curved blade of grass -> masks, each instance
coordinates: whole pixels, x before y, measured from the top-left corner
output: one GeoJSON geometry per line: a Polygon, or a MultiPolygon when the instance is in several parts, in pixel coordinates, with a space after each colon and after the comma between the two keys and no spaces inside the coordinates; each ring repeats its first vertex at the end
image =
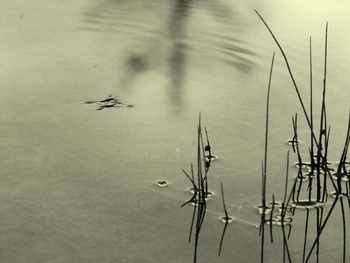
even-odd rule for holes
{"type": "MultiPolygon", "coordinates": [[[[306,119],[308,123],[310,128],[311,128],[311,122],[306,110],[305,106],[300,93],[299,90],[298,85],[297,85],[293,74],[288,60],[286,55],[282,47],[272,31],[267,23],[257,10],[254,10],[258,16],[264,24],[270,33],[272,37],[277,45],[284,59],[290,76],[294,86],[296,92],[303,111],[306,119]]],[[[316,143],[317,143],[317,140],[313,132],[312,131],[313,135],[312,135],[316,143]]]]}

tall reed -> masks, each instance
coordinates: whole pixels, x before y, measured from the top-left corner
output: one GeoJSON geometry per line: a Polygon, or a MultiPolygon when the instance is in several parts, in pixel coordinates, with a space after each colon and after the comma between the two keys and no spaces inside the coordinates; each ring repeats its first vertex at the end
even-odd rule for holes
{"type": "MultiPolygon", "coordinates": [[[[198,247],[200,234],[204,220],[206,214],[207,204],[206,200],[208,196],[208,181],[207,181],[210,162],[209,160],[209,166],[205,156],[205,149],[209,149],[204,146],[202,132],[201,119],[201,115],[199,115],[199,122],[197,128],[197,173],[195,177],[194,173],[194,169],[191,163],[191,176],[183,169],[182,170],[191,183],[191,187],[193,195],[188,201],[181,205],[181,207],[191,203],[194,206],[192,215],[188,241],[190,244],[194,230],[194,250],[193,263],[197,262],[198,247]]],[[[207,137],[207,143],[209,144],[208,134],[207,137]]]]}

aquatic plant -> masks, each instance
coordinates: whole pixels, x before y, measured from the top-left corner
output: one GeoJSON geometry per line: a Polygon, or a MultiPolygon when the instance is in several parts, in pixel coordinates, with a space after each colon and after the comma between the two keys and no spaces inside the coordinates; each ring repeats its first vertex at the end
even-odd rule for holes
{"type": "Polygon", "coordinates": [[[192,234],[194,226],[195,236],[194,253],[193,262],[196,263],[197,261],[197,255],[199,239],[200,234],[203,222],[205,217],[206,211],[207,206],[206,201],[208,197],[208,187],[207,183],[208,173],[210,165],[210,158],[208,162],[205,157],[205,149],[211,147],[204,147],[202,132],[201,121],[201,116],[199,116],[199,122],[197,128],[197,175],[195,180],[193,165],[191,163],[191,177],[183,168],[182,170],[186,176],[190,181],[192,185],[193,193],[192,197],[186,202],[182,206],[182,207],[190,203],[193,204],[193,212],[192,216],[190,229],[189,234],[189,244],[191,241],[192,234]]]}
{"type": "Polygon", "coordinates": [[[349,118],[347,133],[345,143],[338,166],[337,171],[331,175],[332,170],[329,166],[328,157],[328,152],[330,133],[330,127],[327,123],[326,102],[327,72],[328,23],[326,23],[325,40],[323,83],[322,99],[320,117],[319,135],[317,139],[315,133],[313,120],[312,89],[312,58],[311,37],[310,40],[310,113],[308,114],[293,74],[287,57],[282,47],[269,26],[256,9],[255,12],[268,30],[279,49],[284,59],[291,79],[296,92],[310,131],[310,141],[309,152],[310,162],[306,163],[302,161],[299,147],[297,132],[297,115],[292,118],[294,135],[292,140],[290,140],[293,150],[297,154],[298,164],[298,171],[295,182],[292,188],[293,204],[296,207],[301,207],[306,209],[306,215],[302,261],[307,263],[316,247],[316,261],[318,262],[319,258],[320,240],[321,235],[332,214],[337,203],[339,202],[341,211],[342,219],[343,237],[342,242],[343,250],[342,261],[346,262],[346,222],[343,197],[347,199],[350,206],[349,187],[348,179],[349,175],[346,165],[347,163],[346,158],[350,137],[350,120],[349,118]],[[306,253],[306,243],[308,236],[309,212],[310,208],[316,208],[316,236],[308,253],[306,253]],[[325,218],[323,218],[323,207],[319,205],[326,203],[328,194],[327,187],[327,181],[330,181],[334,189],[333,196],[335,198],[325,218]],[[307,188],[308,194],[308,200],[300,200],[300,193],[304,178],[310,181],[307,188]],[[309,166],[309,171],[305,177],[302,173],[302,166],[309,166]],[[316,181],[315,198],[312,198],[313,187],[312,186],[314,177],[316,181]],[[346,191],[342,192],[343,186],[342,180],[346,182],[346,191]],[[316,156],[314,153],[314,146],[316,146],[316,156]]]}
{"type": "MultiPolygon", "coordinates": [[[[255,10],[256,13],[261,20],[267,28],[279,49],[283,57],[287,67],[289,75],[291,79],[296,92],[306,120],[309,127],[312,138],[317,149],[317,158],[320,170],[320,164],[322,164],[322,168],[327,171],[325,171],[325,175],[329,174],[329,169],[326,161],[328,157],[324,156],[327,151],[323,152],[322,142],[324,141],[324,145],[328,145],[328,140],[326,143],[326,139],[330,137],[329,136],[325,127],[327,126],[326,116],[325,109],[326,109],[325,102],[326,88],[326,84],[327,66],[326,68],[327,60],[327,44],[328,36],[327,38],[328,28],[328,23],[326,24],[325,45],[325,64],[324,69],[323,88],[322,101],[320,133],[319,140],[317,140],[309,114],[307,112],[297,84],[293,74],[287,57],[284,50],[277,39],[267,23],[257,10],[255,10]]],[[[317,178],[317,200],[320,200],[320,182],[317,178]]],[[[334,188],[336,189],[335,183],[331,180],[334,188]]]]}
{"type": "MultiPolygon", "coordinates": [[[[286,172],[284,180],[283,202],[276,201],[275,194],[271,193],[271,201],[267,201],[267,189],[269,130],[269,117],[270,95],[275,53],[273,53],[270,69],[266,98],[264,156],[261,165],[261,203],[258,207],[260,214],[259,234],[261,243],[260,256],[260,261],[264,263],[265,238],[265,226],[269,228],[270,242],[274,243],[274,226],[280,226],[282,238],[282,252],[283,262],[294,260],[289,245],[289,240],[292,234],[292,222],[296,211],[305,211],[305,221],[303,229],[302,252],[299,256],[303,263],[309,262],[313,255],[317,263],[320,259],[321,253],[320,239],[338,203],[339,204],[342,222],[342,262],[346,262],[346,225],[347,221],[345,216],[344,201],[345,197],[350,209],[350,161],[346,158],[350,142],[350,111],[348,122],[345,141],[336,171],[335,172],[328,161],[330,134],[331,130],[327,118],[326,96],[327,86],[327,69],[328,23],[326,24],[325,37],[325,45],[322,96],[319,125],[317,132],[314,125],[313,92],[312,45],[310,36],[309,45],[309,67],[310,83],[309,112],[307,111],[287,57],[282,47],[263,17],[255,9],[255,11],[266,27],[280,50],[285,62],[310,132],[310,139],[307,154],[308,161],[303,161],[298,129],[298,116],[297,112],[292,118],[293,138],[288,141],[297,159],[297,171],[290,188],[288,186],[289,177],[290,157],[289,150],[287,153],[286,172]],[[323,207],[328,201],[328,181],[334,189],[333,194],[334,199],[326,213],[323,207]],[[311,225],[311,210],[315,212],[314,216],[315,236],[312,236],[311,225]]],[[[204,143],[201,122],[201,117],[199,117],[199,123],[197,127],[197,166],[196,177],[191,163],[191,173],[182,170],[191,183],[192,197],[182,205],[193,204],[193,212],[191,221],[188,241],[191,242],[191,236],[195,236],[193,263],[197,263],[197,258],[199,238],[207,208],[207,200],[209,193],[208,173],[212,162],[216,157],[212,153],[207,130],[204,127],[206,139],[204,143]]],[[[225,199],[223,183],[220,181],[221,196],[224,215],[221,219],[224,224],[220,239],[218,255],[221,255],[224,240],[228,224],[236,219],[228,215],[225,199]]]]}
{"type": "MultiPolygon", "coordinates": [[[[261,217],[261,221],[259,229],[260,229],[259,234],[261,237],[261,262],[263,262],[264,256],[265,231],[265,226],[264,228],[266,221],[265,215],[266,205],[266,186],[267,170],[268,148],[268,139],[269,115],[269,111],[270,93],[272,77],[273,67],[274,63],[275,53],[273,53],[270,70],[268,85],[266,99],[266,103],[265,126],[265,137],[264,156],[264,160],[262,164],[262,188],[261,199],[262,203],[261,204],[262,210],[261,217]]],[[[271,216],[269,217],[273,217],[272,216],[273,211],[271,211],[271,216]]],[[[271,241],[272,239],[272,234],[270,230],[271,236],[271,241]]],[[[272,221],[270,225],[271,226],[272,226],[272,221]]],[[[272,230],[271,227],[269,228],[272,230]]],[[[273,206],[272,209],[273,210],[273,206]]]]}

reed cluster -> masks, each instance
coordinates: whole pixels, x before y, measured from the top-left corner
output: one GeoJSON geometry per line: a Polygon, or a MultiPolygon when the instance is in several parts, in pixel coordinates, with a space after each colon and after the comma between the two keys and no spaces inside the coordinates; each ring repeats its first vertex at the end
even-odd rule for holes
{"type": "MultiPolygon", "coordinates": [[[[280,228],[282,239],[282,254],[283,262],[301,261],[295,258],[300,257],[303,263],[310,262],[311,258],[319,262],[321,256],[320,241],[322,234],[334,213],[336,207],[340,208],[342,222],[341,226],[343,235],[340,244],[342,248],[342,263],[346,262],[346,248],[347,218],[345,214],[345,205],[350,209],[350,163],[347,157],[350,140],[350,111],[349,114],[344,146],[341,152],[339,161],[336,167],[332,167],[328,159],[331,127],[328,123],[326,102],[327,84],[328,24],[326,24],[325,35],[323,82],[319,124],[316,130],[313,103],[313,76],[312,43],[311,36],[309,43],[309,107],[307,108],[296,81],[287,56],[282,46],[263,17],[255,9],[256,13],[269,32],[280,52],[286,65],[301,107],[303,115],[309,128],[309,134],[306,158],[304,158],[300,147],[300,140],[298,132],[298,114],[292,115],[292,124],[293,138],[288,141],[297,160],[296,165],[297,169],[290,187],[290,149],[286,155],[286,171],[284,181],[283,201],[278,202],[272,192],[270,202],[266,186],[268,177],[269,114],[270,97],[275,54],[273,53],[270,67],[266,99],[264,156],[261,166],[261,203],[258,207],[260,213],[259,234],[261,245],[260,262],[264,263],[265,255],[266,232],[268,231],[270,242],[274,243],[274,226],[280,228]],[[294,255],[291,251],[289,243],[293,233],[292,228],[295,217],[296,211],[302,211],[305,215],[301,255],[294,255]],[[314,223],[311,224],[311,210],[315,211],[314,223]],[[311,231],[311,225],[316,227],[316,231],[311,231]],[[330,203],[329,210],[323,208],[330,203]],[[329,196],[333,198],[331,202],[329,196]]],[[[208,187],[208,176],[212,161],[216,158],[212,153],[207,130],[205,127],[205,141],[203,134],[200,115],[197,130],[197,156],[196,173],[192,163],[189,172],[182,170],[191,183],[192,197],[182,205],[193,204],[193,210],[188,240],[189,244],[194,234],[194,255],[193,262],[197,263],[198,246],[200,233],[202,228],[207,209],[207,200],[211,193],[208,187]]],[[[220,239],[218,255],[220,256],[228,223],[232,222],[234,218],[229,216],[225,201],[223,185],[220,181],[220,186],[224,215],[221,220],[225,223],[220,239]]]]}
{"type": "Polygon", "coordinates": [[[189,180],[191,184],[191,188],[192,196],[188,201],[181,205],[182,207],[188,204],[192,204],[194,208],[191,221],[188,242],[190,243],[194,231],[194,255],[193,262],[196,263],[197,261],[197,255],[199,238],[206,212],[207,204],[207,200],[211,194],[208,187],[208,175],[212,159],[216,157],[211,154],[211,148],[208,135],[206,128],[205,129],[206,141],[206,145],[204,146],[203,134],[202,133],[201,116],[199,116],[199,122],[197,128],[197,166],[196,164],[197,171],[195,176],[193,165],[191,162],[190,174],[183,169],[182,170],[183,172],[189,180]]]}
{"type": "MultiPolygon", "coordinates": [[[[297,159],[296,165],[298,169],[292,185],[287,203],[286,200],[288,173],[288,164],[287,171],[285,193],[281,211],[279,216],[283,234],[283,262],[292,262],[292,258],[289,252],[288,241],[291,231],[286,236],[285,225],[290,223],[285,221],[287,211],[290,209],[290,216],[293,217],[297,208],[303,208],[306,212],[302,258],[302,262],[309,262],[314,254],[317,263],[319,261],[320,253],[320,238],[336,206],[340,204],[340,209],[342,217],[342,226],[343,232],[342,243],[343,249],[342,262],[346,262],[346,219],[344,206],[344,202],[347,202],[350,210],[350,169],[347,154],[350,141],[350,112],[345,142],[337,168],[333,170],[328,160],[328,154],[330,134],[331,129],[328,124],[326,107],[327,73],[328,23],[326,24],[325,37],[324,66],[322,99],[320,113],[319,128],[317,131],[314,124],[313,109],[313,83],[312,60],[312,53],[311,36],[309,44],[310,98],[309,113],[307,110],[291,68],[288,58],[282,46],[265,20],[258,11],[254,10],[267,29],[277,46],[283,57],[299,101],[310,132],[310,143],[308,147],[308,161],[303,161],[299,146],[298,127],[298,115],[292,116],[293,138],[289,141],[297,159]],[[316,236],[312,238],[311,246],[307,249],[307,241],[309,238],[309,231],[310,209],[316,209],[316,215],[315,221],[316,229],[316,236]],[[331,194],[334,198],[330,208],[325,215],[323,207],[328,203],[328,196],[331,194]],[[329,184],[332,189],[329,193],[329,184]]],[[[270,223],[270,230],[271,242],[273,242],[271,225],[273,220],[275,199],[273,195],[272,200],[272,208],[266,205],[267,155],[268,127],[268,114],[271,74],[270,70],[270,79],[267,93],[266,122],[265,153],[262,176],[262,208],[260,229],[261,243],[261,262],[264,262],[264,225],[270,223]],[[271,215],[266,220],[266,214],[271,215]],[[266,213],[266,209],[271,210],[266,213]]],[[[287,163],[289,163],[289,153],[288,151],[287,163]]],[[[272,60],[271,71],[273,65],[272,60]]]]}

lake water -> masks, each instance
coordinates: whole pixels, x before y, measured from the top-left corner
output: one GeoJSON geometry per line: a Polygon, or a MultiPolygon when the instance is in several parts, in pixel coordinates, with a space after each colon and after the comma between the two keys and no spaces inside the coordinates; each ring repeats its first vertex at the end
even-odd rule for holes
{"type": "MultiPolygon", "coordinates": [[[[258,235],[259,216],[254,206],[260,204],[261,164],[263,157],[266,92],[272,52],[276,51],[271,91],[268,178],[268,199],[273,193],[279,201],[283,194],[286,154],[290,148],[285,142],[293,136],[291,118],[296,111],[300,114],[299,136],[304,143],[309,138],[307,126],[281,54],[264,26],[255,13],[255,8],[265,17],[286,51],[302,93],[307,99],[309,78],[308,60],[309,38],[312,34],[314,67],[315,119],[319,117],[323,72],[325,22],[329,22],[327,117],[332,127],[329,154],[330,161],[336,161],[340,156],[345,137],[350,93],[349,85],[350,39],[348,32],[350,4],[345,1],[275,1],[181,0],[165,1],[115,0],[33,1],[2,0],[0,4],[0,212],[0,262],[145,262],[192,262],[193,246],[187,242],[193,206],[179,207],[190,198],[189,182],[181,171],[196,161],[196,129],[199,111],[208,130],[213,151],[219,158],[210,169],[209,187],[216,195],[208,203],[208,210],[200,237],[198,262],[258,262],[260,258],[260,241],[258,235]],[[217,254],[223,224],[219,219],[223,214],[219,183],[224,183],[226,203],[237,220],[228,226],[220,258],[217,254]],[[135,107],[96,109],[98,105],[83,103],[89,100],[104,100],[110,94],[135,107]],[[168,181],[168,187],[157,187],[158,180],[168,181]]],[[[322,262],[340,262],[342,229],[340,213],[338,207],[321,238],[322,262]]],[[[301,261],[305,214],[299,210],[294,219],[290,248],[295,261],[301,261]]],[[[266,247],[266,262],[282,262],[280,227],[274,227],[275,243],[266,247]]],[[[307,155],[307,144],[300,144],[302,154],[307,155]]],[[[291,166],[291,177],[298,171],[291,166]]],[[[310,217],[315,218],[315,212],[310,212],[310,217]]],[[[293,154],[291,162],[297,161],[293,154]]]]}

